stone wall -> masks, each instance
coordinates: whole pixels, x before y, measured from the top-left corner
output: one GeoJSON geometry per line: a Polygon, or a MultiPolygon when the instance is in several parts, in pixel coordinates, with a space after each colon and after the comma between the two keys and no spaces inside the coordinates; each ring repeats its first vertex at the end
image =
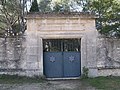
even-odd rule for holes
{"type": "MultiPolygon", "coordinates": [[[[40,45],[42,45],[42,42],[41,44],[38,42],[41,42],[41,39],[36,39],[34,35],[29,36],[33,38],[31,40],[28,36],[27,38],[25,37],[7,38],[0,38],[0,74],[12,74],[10,75],[16,74],[29,76],[40,75],[42,71],[43,67],[40,66],[43,66],[41,62],[42,61],[41,58],[40,53],[37,53],[39,49],[40,45]],[[37,44],[38,43],[40,44],[37,44]]],[[[99,37],[95,40],[97,40],[96,49],[97,54],[96,55],[96,62],[92,64],[90,64],[95,60],[91,61],[88,60],[86,63],[87,63],[87,67],[90,68],[90,73],[89,71],[90,76],[107,76],[111,75],[116,76],[120,76],[120,39],[115,39],[99,37]],[[98,65],[92,65],[96,63],[98,65]],[[96,68],[98,69],[93,69],[96,68]],[[88,62],[92,62],[90,63],[88,62]],[[92,67],[94,68],[91,68],[92,67]]],[[[91,51],[91,53],[94,52],[95,54],[95,51],[91,51]]],[[[92,48],[94,47],[88,46],[92,48]]],[[[89,51],[88,49],[87,54],[89,51]]],[[[40,50],[41,52],[43,51],[41,50],[40,50]]],[[[91,58],[90,56],[89,58],[91,58]]]]}
{"type": "Polygon", "coordinates": [[[25,37],[17,37],[13,38],[0,38],[0,74],[23,74],[19,72],[25,72],[23,69],[24,65],[23,67],[24,63],[26,54],[26,41],[25,37]]]}
{"type": "Polygon", "coordinates": [[[97,64],[98,72],[98,76],[107,76],[111,75],[116,76],[120,76],[120,39],[116,39],[108,38],[99,37],[97,40],[97,64]]]}
{"type": "Polygon", "coordinates": [[[30,76],[38,75],[39,76],[44,76],[44,72],[43,71],[44,67],[43,62],[43,40],[46,39],[60,39],[60,38],[64,39],[73,38],[77,38],[81,39],[81,71],[83,74],[82,70],[84,66],[88,68],[89,68],[89,76],[93,77],[100,76],[104,76],[113,75],[120,76],[120,39],[113,39],[101,37],[99,36],[98,38],[98,33],[95,27],[95,17],[78,14],[70,15],[64,16],[66,15],[61,14],[57,16],[47,14],[43,15],[36,14],[38,15],[30,15],[27,19],[27,26],[26,35],[22,37],[10,38],[0,38],[0,74],[14,74],[30,76]]]}
{"type": "MultiPolygon", "coordinates": [[[[40,71],[42,71],[40,67],[39,69],[39,62],[37,58],[38,54],[37,52],[38,48],[37,49],[38,45],[36,39],[32,38],[34,39],[29,39],[29,35],[27,36],[18,37],[12,38],[0,38],[0,74],[8,74],[13,75],[14,73],[14,75],[18,74],[16,75],[31,76],[40,75],[40,71]]],[[[33,35],[32,35],[33,37],[35,36],[33,35]]]]}

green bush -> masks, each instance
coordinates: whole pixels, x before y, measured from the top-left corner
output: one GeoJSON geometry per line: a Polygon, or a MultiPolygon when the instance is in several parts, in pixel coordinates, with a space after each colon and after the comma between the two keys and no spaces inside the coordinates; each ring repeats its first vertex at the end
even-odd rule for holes
{"type": "Polygon", "coordinates": [[[83,70],[82,78],[88,78],[88,73],[89,69],[84,66],[82,70],[83,70]]]}

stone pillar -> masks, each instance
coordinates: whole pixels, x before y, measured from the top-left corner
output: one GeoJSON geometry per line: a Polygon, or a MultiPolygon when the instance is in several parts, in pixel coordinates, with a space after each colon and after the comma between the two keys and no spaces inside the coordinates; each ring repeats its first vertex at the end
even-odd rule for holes
{"type": "Polygon", "coordinates": [[[97,62],[97,57],[96,59],[97,54],[96,51],[97,47],[96,49],[97,45],[96,47],[97,43],[97,31],[95,30],[91,31],[93,30],[89,30],[87,33],[86,39],[87,39],[86,43],[87,47],[86,45],[87,59],[87,66],[89,69],[89,75],[90,77],[94,77],[98,76],[97,73],[98,75],[97,62]]]}
{"type": "Polygon", "coordinates": [[[33,20],[28,21],[32,23],[28,23],[27,26],[28,24],[27,30],[29,31],[26,31],[27,35],[26,40],[27,44],[26,51],[26,59],[24,68],[26,71],[26,75],[29,76],[38,76],[42,74],[43,74],[43,72],[42,68],[41,68],[43,64],[42,65],[41,55],[43,54],[39,54],[42,52],[42,46],[41,48],[42,44],[42,39],[39,39],[38,37],[37,26],[35,21],[33,20]],[[33,23],[34,27],[33,29],[32,25],[33,23]]]}
{"type": "Polygon", "coordinates": [[[43,39],[41,38],[37,38],[39,39],[38,44],[38,49],[39,47],[38,51],[39,49],[38,54],[38,60],[40,72],[40,75],[43,76],[43,39]]]}
{"type": "Polygon", "coordinates": [[[86,45],[86,37],[85,34],[82,38],[81,36],[81,73],[83,73],[83,67],[86,67],[87,65],[87,58],[86,45]]]}

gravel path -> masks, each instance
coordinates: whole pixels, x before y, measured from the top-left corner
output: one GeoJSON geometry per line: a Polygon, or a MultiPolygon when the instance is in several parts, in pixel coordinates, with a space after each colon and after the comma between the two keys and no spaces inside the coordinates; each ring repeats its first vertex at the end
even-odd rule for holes
{"type": "Polygon", "coordinates": [[[59,81],[46,81],[41,83],[37,83],[25,84],[0,84],[0,90],[96,90],[96,89],[83,82],[82,82],[79,80],[63,80],[59,81]]]}

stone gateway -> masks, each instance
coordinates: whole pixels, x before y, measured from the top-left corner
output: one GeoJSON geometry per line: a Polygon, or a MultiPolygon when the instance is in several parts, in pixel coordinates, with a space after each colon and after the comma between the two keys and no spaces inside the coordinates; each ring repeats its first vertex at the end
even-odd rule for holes
{"type": "MultiPolygon", "coordinates": [[[[16,38],[12,40],[8,38],[7,41],[8,41],[6,45],[6,41],[3,46],[1,43],[0,56],[1,54],[0,61],[0,74],[15,74],[29,76],[44,76],[48,79],[71,78],[78,78],[82,76],[85,72],[84,72],[83,68],[87,68],[88,70],[88,77],[107,76],[111,75],[116,76],[120,76],[120,39],[107,38],[103,37],[97,31],[95,26],[95,22],[96,16],[90,13],[80,12],[82,13],[29,13],[26,18],[27,22],[27,29],[25,33],[24,39],[22,38],[16,38]],[[5,50],[10,50],[5,53],[4,52],[5,50]]],[[[0,43],[4,42],[2,38],[0,43]]]]}
{"type": "Polygon", "coordinates": [[[89,68],[89,72],[93,72],[88,74],[91,76],[97,76],[97,66],[96,57],[97,31],[95,27],[95,16],[91,14],[87,13],[42,13],[44,14],[38,13],[29,13],[27,17],[27,43],[28,47],[27,58],[28,67],[27,68],[37,71],[33,74],[38,73],[48,78],[77,78],[81,76],[83,72],[82,71],[83,67],[89,68]]]}

